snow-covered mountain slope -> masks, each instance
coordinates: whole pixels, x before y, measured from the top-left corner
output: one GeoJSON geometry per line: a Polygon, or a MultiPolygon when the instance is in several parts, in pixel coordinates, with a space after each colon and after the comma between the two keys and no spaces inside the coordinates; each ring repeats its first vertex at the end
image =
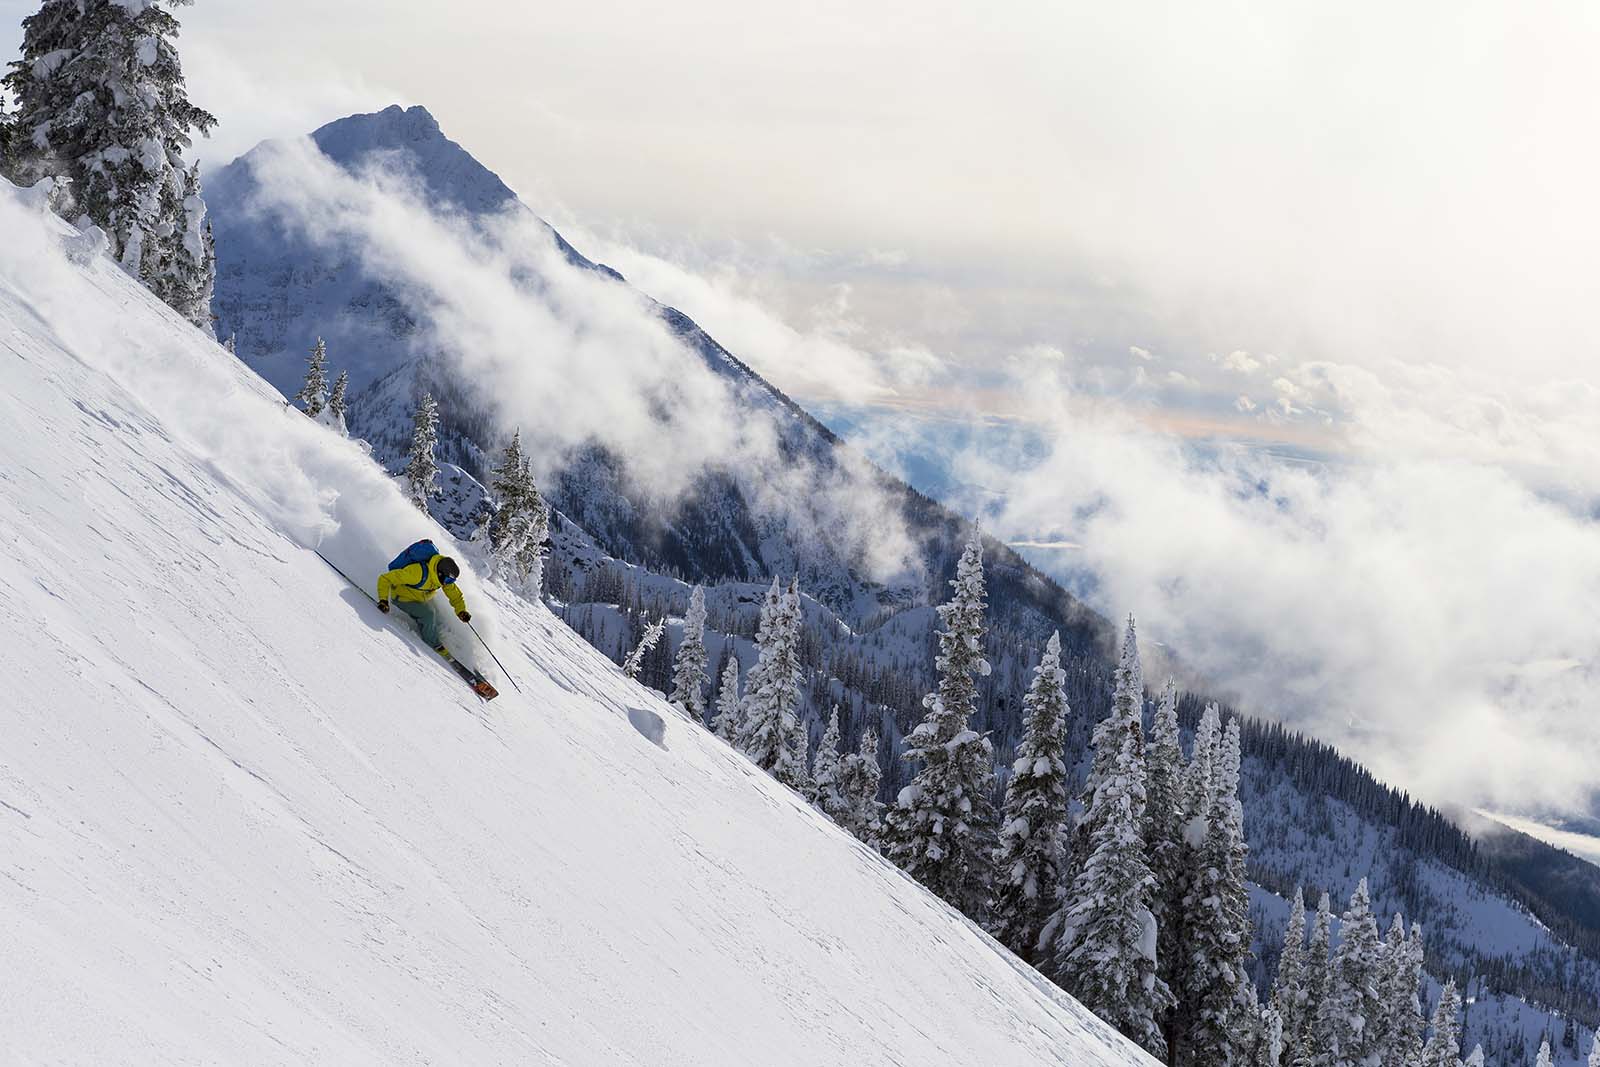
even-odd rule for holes
{"type": "Polygon", "coordinates": [[[632,683],[543,609],[464,576],[468,602],[520,687],[485,705],[310,551],[316,544],[363,583],[397,547],[430,529],[358,447],[286,409],[275,391],[156,302],[83,239],[0,183],[0,358],[7,370],[0,401],[0,618],[6,630],[7,687],[0,714],[0,1061],[27,1062],[826,1064],[907,1063],[1130,1065],[1152,1063],[942,905],[699,728],[632,683]]]}

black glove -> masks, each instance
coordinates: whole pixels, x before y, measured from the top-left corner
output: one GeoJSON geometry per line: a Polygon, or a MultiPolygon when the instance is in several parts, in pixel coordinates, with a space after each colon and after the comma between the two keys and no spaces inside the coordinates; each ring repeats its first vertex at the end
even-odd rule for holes
{"type": "Polygon", "coordinates": [[[463,610],[456,613],[459,619],[464,622],[470,622],[471,618],[471,614],[467,610],[463,610]]]}
{"type": "Polygon", "coordinates": [[[386,599],[379,600],[377,605],[380,612],[387,614],[390,610],[390,602],[386,599]]]}

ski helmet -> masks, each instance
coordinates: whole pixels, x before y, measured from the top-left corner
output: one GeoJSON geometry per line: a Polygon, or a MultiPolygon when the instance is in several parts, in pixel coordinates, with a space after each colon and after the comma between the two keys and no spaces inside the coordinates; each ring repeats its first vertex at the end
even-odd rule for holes
{"type": "Polygon", "coordinates": [[[454,558],[442,555],[437,566],[437,571],[441,579],[446,579],[453,581],[459,577],[460,569],[454,558]]]}

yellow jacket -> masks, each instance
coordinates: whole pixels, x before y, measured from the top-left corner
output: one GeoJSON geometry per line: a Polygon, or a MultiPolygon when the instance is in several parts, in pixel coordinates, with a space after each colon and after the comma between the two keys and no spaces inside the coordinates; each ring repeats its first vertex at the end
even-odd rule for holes
{"type": "Polygon", "coordinates": [[[462,594],[455,582],[443,583],[437,572],[438,563],[444,557],[436,554],[425,563],[415,563],[380,574],[377,584],[378,600],[392,599],[416,602],[425,601],[442,588],[448,601],[457,613],[466,610],[462,594]]]}

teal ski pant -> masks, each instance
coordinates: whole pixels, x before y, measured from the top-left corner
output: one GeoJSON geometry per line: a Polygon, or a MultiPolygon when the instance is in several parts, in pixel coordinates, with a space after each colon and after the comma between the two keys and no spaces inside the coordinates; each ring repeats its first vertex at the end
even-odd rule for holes
{"type": "Polygon", "coordinates": [[[439,624],[432,603],[427,601],[409,601],[396,599],[392,603],[415,621],[425,644],[434,649],[440,648],[439,624]]]}

